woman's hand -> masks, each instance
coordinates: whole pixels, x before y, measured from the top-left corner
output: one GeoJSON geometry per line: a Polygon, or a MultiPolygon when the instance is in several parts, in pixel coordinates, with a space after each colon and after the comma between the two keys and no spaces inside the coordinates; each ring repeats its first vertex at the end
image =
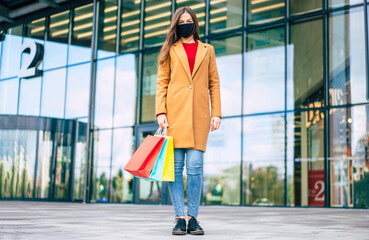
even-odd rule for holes
{"type": "Polygon", "coordinates": [[[164,126],[169,127],[169,125],[167,119],[166,114],[159,114],[161,115],[157,116],[158,125],[162,128],[164,129],[166,127],[164,126]]]}
{"type": "Polygon", "coordinates": [[[211,120],[211,131],[217,130],[220,126],[221,122],[221,121],[220,117],[212,117],[211,120]]]}

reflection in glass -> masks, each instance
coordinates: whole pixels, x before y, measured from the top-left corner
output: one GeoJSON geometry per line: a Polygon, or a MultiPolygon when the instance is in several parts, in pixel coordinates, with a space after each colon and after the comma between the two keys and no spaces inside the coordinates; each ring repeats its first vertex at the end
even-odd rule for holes
{"type": "Polygon", "coordinates": [[[85,174],[86,168],[85,170],[86,160],[86,153],[87,141],[86,137],[87,133],[87,123],[77,122],[78,126],[78,130],[77,141],[75,147],[74,170],[74,177],[73,181],[74,185],[73,190],[73,200],[76,201],[83,201],[85,184],[85,174]]]}
{"type": "Polygon", "coordinates": [[[358,8],[345,12],[334,13],[329,19],[329,38],[330,42],[329,49],[330,57],[329,55],[330,79],[329,84],[330,104],[335,105],[352,104],[356,103],[367,102],[365,89],[367,89],[366,70],[367,66],[365,56],[365,40],[364,15],[363,8],[358,8]]]}
{"type": "Polygon", "coordinates": [[[54,133],[46,131],[40,131],[39,135],[38,156],[37,170],[36,187],[36,193],[35,198],[49,198],[50,194],[51,174],[52,159],[53,149],[54,133]]]}
{"type": "Polygon", "coordinates": [[[206,204],[215,204],[240,205],[240,175],[241,153],[241,118],[231,118],[222,120],[221,128],[209,134],[207,150],[204,156],[204,176],[203,193],[206,204]]]}
{"type": "Polygon", "coordinates": [[[290,10],[291,14],[303,14],[309,12],[320,10],[322,9],[322,0],[308,0],[310,1],[302,0],[290,0],[290,10]]]}
{"type": "Polygon", "coordinates": [[[34,175],[36,151],[36,141],[37,131],[25,130],[0,130],[0,138],[2,145],[0,149],[0,197],[25,198],[33,198],[34,180],[34,175]]]}
{"type": "Polygon", "coordinates": [[[90,63],[86,63],[88,64],[84,64],[71,67],[68,68],[67,90],[66,97],[66,101],[65,118],[80,118],[88,116],[89,96],[90,88],[90,63]]]}
{"type": "Polygon", "coordinates": [[[151,53],[147,53],[144,55],[143,62],[142,96],[141,103],[141,122],[149,122],[155,120],[155,98],[156,94],[157,76],[157,62],[158,52],[153,52],[151,53]]]}
{"type": "Polygon", "coordinates": [[[241,115],[242,79],[242,37],[240,36],[234,37],[225,39],[213,40],[209,43],[214,46],[216,55],[216,59],[217,65],[220,81],[222,108],[222,116],[241,115]]]}
{"type": "Polygon", "coordinates": [[[0,114],[17,114],[18,96],[18,92],[19,80],[18,78],[14,78],[12,79],[4,80],[0,81],[0,114]]]}
{"type": "Polygon", "coordinates": [[[245,73],[244,96],[244,113],[247,114],[277,111],[283,111],[285,106],[285,65],[284,28],[277,28],[248,34],[247,45],[247,52],[245,52],[245,73]]]}
{"type": "Polygon", "coordinates": [[[117,58],[116,74],[115,93],[114,120],[114,127],[125,126],[130,126],[134,125],[135,121],[136,104],[137,92],[137,84],[138,62],[138,57],[134,54],[125,54],[118,57],[117,58]]]}
{"type": "Polygon", "coordinates": [[[99,23],[100,25],[99,30],[100,30],[99,34],[98,51],[98,58],[102,58],[111,56],[115,55],[116,49],[117,25],[118,4],[118,0],[104,0],[100,2],[100,15],[99,19],[100,19],[99,23]]]}
{"type": "Polygon", "coordinates": [[[199,28],[199,33],[200,37],[205,34],[205,0],[176,0],[176,6],[177,10],[178,8],[187,6],[191,8],[196,14],[198,20],[199,28]]]}
{"type": "Polygon", "coordinates": [[[15,27],[11,28],[6,31],[5,38],[2,44],[1,66],[0,78],[5,78],[14,77],[18,76],[19,70],[20,69],[21,57],[20,59],[21,54],[14,54],[19,53],[22,43],[22,28],[23,24],[15,27]]]}
{"type": "Polygon", "coordinates": [[[54,187],[53,198],[61,200],[71,200],[69,196],[70,196],[70,187],[69,189],[71,179],[70,176],[72,168],[71,162],[72,156],[72,149],[73,145],[72,139],[72,135],[68,133],[58,133],[57,139],[56,153],[55,174],[54,187]]]}
{"type": "Polygon", "coordinates": [[[19,107],[18,114],[23,115],[31,115],[38,116],[40,113],[40,103],[41,97],[40,99],[41,89],[41,77],[36,77],[38,78],[25,79],[21,79],[20,82],[20,88],[19,107]]]}
{"type": "Polygon", "coordinates": [[[107,128],[112,127],[113,117],[113,104],[114,88],[115,62],[115,58],[110,58],[112,59],[102,60],[98,61],[97,66],[96,88],[95,105],[95,115],[94,124],[95,128],[107,128]]]}
{"type": "Polygon", "coordinates": [[[335,108],[330,111],[330,125],[331,129],[330,134],[330,139],[331,145],[330,152],[331,162],[330,160],[331,202],[331,206],[338,207],[346,207],[369,208],[369,150],[369,105],[362,105],[349,108],[335,108]]]}
{"type": "Polygon", "coordinates": [[[133,192],[133,175],[123,170],[125,166],[134,153],[134,143],[133,128],[121,128],[119,129],[114,129],[113,136],[112,162],[112,166],[111,181],[112,185],[111,192],[111,202],[132,202],[133,192]]]}
{"type": "Polygon", "coordinates": [[[105,130],[103,131],[94,131],[94,140],[93,173],[93,182],[92,189],[93,187],[92,201],[101,202],[109,202],[109,186],[111,159],[111,138],[112,130],[105,130]]]}
{"type": "Polygon", "coordinates": [[[71,41],[71,45],[69,46],[69,50],[68,63],[72,64],[89,61],[91,57],[91,41],[92,35],[93,7],[93,3],[77,8],[74,11],[73,25],[73,29],[71,41]]]}
{"type": "Polygon", "coordinates": [[[210,31],[215,32],[221,30],[235,28],[242,26],[242,18],[243,14],[242,13],[243,5],[242,1],[236,0],[210,0],[210,14],[209,19],[210,31]]]}
{"type": "MultiPolygon", "coordinates": [[[[144,40],[145,46],[152,45],[160,44],[164,42],[167,33],[171,22],[171,10],[172,0],[159,0],[153,1],[145,0],[145,9],[144,36],[144,40]]],[[[136,30],[139,31],[139,29],[136,30]]]]}
{"type": "Polygon", "coordinates": [[[284,205],[285,163],[284,165],[285,139],[285,122],[284,115],[278,114],[272,115],[265,115],[249,117],[245,117],[243,121],[243,177],[242,175],[244,200],[243,204],[248,205],[271,206],[279,206],[284,205]]]}
{"type": "MultiPolygon", "coordinates": [[[[248,0],[249,18],[249,24],[260,24],[284,18],[285,14],[285,5],[284,0],[248,0]]],[[[242,6],[239,8],[242,9],[242,6]]]]}
{"type": "Polygon", "coordinates": [[[50,16],[50,23],[48,27],[49,29],[49,34],[45,43],[44,62],[44,69],[49,69],[64,66],[67,64],[68,37],[69,29],[69,11],[66,11],[50,16]]]}
{"type": "Polygon", "coordinates": [[[64,110],[65,94],[66,72],[66,68],[59,69],[45,72],[43,77],[42,90],[41,111],[41,115],[44,116],[62,118],[64,117],[64,110]]]}
{"type": "Polygon", "coordinates": [[[363,0],[329,0],[329,6],[332,7],[337,7],[347,5],[351,5],[363,3],[363,0]]]}
{"type": "Polygon", "coordinates": [[[139,44],[140,15],[141,11],[140,9],[142,0],[126,0],[121,3],[122,7],[121,29],[120,52],[137,49],[139,44]]]}
{"type": "Polygon", "coordinates": [[[324,206],[324,121],[324,113],[322,109],[317,110],[289,113],[287,115],[287,205],[294,206],[324,206]]]}
{"type": "Polygon", "coordinates": [[[45,34],[45,18],[41,18],[33,21],[25,25],[25,37],[42,40],[42,42],[43,42],[45,34]]]}
{"type": "Polygon", "coordinates": [[[324,103],[323,100],[324,93],[323,88],[323,33],[322,28],[323,24],[321,19],[315,20],[291,25],[290,40],[287,50],[287,109],[310,108],[314,107],[317,108],[322,107],[324,103]]]}
{"type": "Polygon", "coordinates": [[[13,175],[15,174],[13,164],[14,159],[16,154],[15,147],[16,141],[14,141],[15,135],[17,130],[4,130],[0,129],[0,140],[1,144],[0,151],[0,198],[12,198],[12,188],[13,190],[12,183],[13,175]]]}

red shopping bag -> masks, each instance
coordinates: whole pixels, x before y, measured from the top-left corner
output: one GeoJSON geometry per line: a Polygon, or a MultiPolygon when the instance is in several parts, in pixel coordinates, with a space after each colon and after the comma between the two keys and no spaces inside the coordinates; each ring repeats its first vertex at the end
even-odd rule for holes
{"type": "Polygon", "coordinates": [[[125,170],[135,176],[146,178],[148,178],[153,167],[156,161],[164,142],[165,137],[159,136],[154,136],[148,135],[129,161],[126,165],[124,169],[125,170]]]}

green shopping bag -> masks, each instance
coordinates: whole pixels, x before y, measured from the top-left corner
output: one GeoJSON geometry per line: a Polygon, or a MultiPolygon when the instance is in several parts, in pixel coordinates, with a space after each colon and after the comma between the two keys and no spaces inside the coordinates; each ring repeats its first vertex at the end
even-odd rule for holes
{"type": "Polygon", "coordinates": [[[160,152],[153,168],[148,179],[158,181],[162,181],[163,174],[166,157],[166,151],[167,147],[168,139],[166,136],[160,152]]]}

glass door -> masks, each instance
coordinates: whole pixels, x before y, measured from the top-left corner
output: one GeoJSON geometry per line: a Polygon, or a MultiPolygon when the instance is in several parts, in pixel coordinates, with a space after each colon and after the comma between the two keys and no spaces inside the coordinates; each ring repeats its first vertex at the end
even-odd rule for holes
{"type": "MultiPolygon", "coordinates": [[[[135,203],[143,203],[148,204],[146,203],[159,204],[171,204],[170,199],[168,186],[168,182],[163,182],[151,181],[135,177],[134,183],[135,185],[135,195],[134,199],[135,203]]],[[[154,135],[154,134],[158,128],[158,124],[145,124],[137,127],[137,131],[136,132],[138,137],[136,139],[136,150],[139,146],[145,139],[149,135],[154,135]]]]}

